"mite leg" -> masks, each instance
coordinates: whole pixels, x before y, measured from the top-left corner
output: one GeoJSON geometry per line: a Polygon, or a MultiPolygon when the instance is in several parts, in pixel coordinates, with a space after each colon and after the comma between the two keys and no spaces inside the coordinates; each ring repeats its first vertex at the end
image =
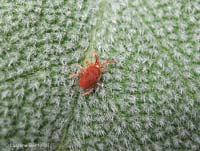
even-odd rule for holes
{"type": "Polygon", "coordinates": [[[81,70],[85,70],[84,69],[81,65],[77,64],[75,65],[80,68],[81,70]]]}
{"type": "MultiPolygon", "coordinates": [[[[81,73],[82,72],[79,72],[75,74],[72,74],[68,77],[70,78],[74,78],[78,77],[81,73]]],[[[84,69],[81,65],[77,64],[75,65],[78,67],[83,71],[84,69]]]]}
{"type": "Polygon", "coordinates": [[[86,64],[88,65],[92,65],[93,63],[88,60],[86,60],[86,64]]]}
{"type": "Polygon", "coordinates": [[[109,68],[102,67],[101,70],[108,71],[111,69],[109,68]]]}
{"type": "Polygon", "coordinates": [[[106,65],[107,64],[115,64],[117,62],[113,60],[108,60],[108,61],[101,63],[101,65],[102,67],[106,65]]]}
{"type": "Polygon", "coordinates": [[[103,84],[102,84],[98,82],[97,85],[101,87],[102,88],[103,88],[103,84]]]}
{"type": "Polygon", "coordinates": [[[101,69],[105,71],[109,71],[111,69],[103,66],[106,66],[104,65],[111,64],[115,64],[117,62],[113,60],[109,60],[105,62],[104,62],[100,65],[101,69]]]}
{"type": "Polygon", "coordinates": [[[71,78],[75,78],[79,76],[81,74],[79,73],[75,73],[77,74],[72,74],[68,77],[71,78]]]}
{"type": "Polygon", "coordinates": [[[84,96],[89,95],[93,90],[95,88],[91,88],[91,89],[81,95],[84,96]]]}

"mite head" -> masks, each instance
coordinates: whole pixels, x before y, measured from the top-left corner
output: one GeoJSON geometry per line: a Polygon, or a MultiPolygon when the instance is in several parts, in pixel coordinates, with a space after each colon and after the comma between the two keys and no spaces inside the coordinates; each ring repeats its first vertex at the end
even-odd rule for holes
{"type": "Polygon", "coordinates": [[[94,50],[93,53],[93,54],[95,58],[95,63],[96,67],[100,67],[100,63],[98,55],[94,50]]]}
{"type": "Polygon", "coordinates": [[[93,54],[95,58],[95,65],[96,67],[101,69],[102,70],[109,70],[109,68],[107,68],[103,67],[107,64],[114,64],[117,62],[113,60],[109,60],[105,62],[101,63],[99,60],[98,54],[94,51],[93,50],[93,54]]]}
{"type": "Polygon", "coordinates": [[[97,53],[94,51],[93,50],[93,54],[95,58],[95,65],[96,67],[101,69],[102,70],[109,70],[109,68],[108,68],[103,67],[108,64],[114,64],[117,62],[113,60],[109,60],[107,61],[102,63],[99,61],[99,57],[97,53]]]}

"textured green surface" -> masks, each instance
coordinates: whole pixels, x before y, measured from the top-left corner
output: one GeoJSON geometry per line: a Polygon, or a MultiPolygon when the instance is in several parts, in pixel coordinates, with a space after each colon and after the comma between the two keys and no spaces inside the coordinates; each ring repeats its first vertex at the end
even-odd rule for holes
{"type": "MultiPolygon", "coordinates": [[[[53,1],[11,1],[2,0],[0,6],[0,150],[17,150],[17,148],[10,148],[9,144],[50,143],[51,149],[63,151],[68,150],[104,150],[109,151],[124,150],[200,150],[200,33],[200,3],[196,0],[187,1],[157,0],[107,0],[78,0],[63,1],[59,0],[53,1]],[[112,70],[104,73],[101,82],[105,84],[103,89],[97,88],[89,97],[81,97],[82,91],[78,85],[78,79],[68,79],[69,75],[78,71],[74,64],[79,63],[83,65],[86,58],[93,59],[91,54],[92,49],[96,50],[102,61],[112,58],[118,61],[117,65],[111,65],[112,70]]],[[[47,150],[47,148],[32,148],[32,150],[47,150]]],[[[24,150],[26,148],[18,148],[24,150]]]]}

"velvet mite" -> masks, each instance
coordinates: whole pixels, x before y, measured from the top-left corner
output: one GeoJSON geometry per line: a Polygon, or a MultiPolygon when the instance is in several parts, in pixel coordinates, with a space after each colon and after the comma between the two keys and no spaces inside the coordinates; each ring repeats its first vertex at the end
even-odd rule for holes
{"type": "Polygon", "coordinates": [[[87,92],[83,93],[82,96],[84,96],[88,95],[93,91],[94,87],[96,84],[102,87],[102,86],[99,82],[102,76],[102,71],[107,70],[109,70],[110,69],[105,67],[105,65],[115,63],[117,63],[113,60],[109,60],[102,63],[99,60],[99,58],[96,52],[93,52],[93,54],[95,58],[95,63],[89,62],[91,61],[87,61],[85,62],[89,65],[85,68],[84,69],[81,65],[77,64],[77,65],[81,70],[81,72],[76,73],[69,76],[71,78],[79,77],[80,75],[80,79],[79,83],[80,87],[84,90],[87,90],[87,92]]]}

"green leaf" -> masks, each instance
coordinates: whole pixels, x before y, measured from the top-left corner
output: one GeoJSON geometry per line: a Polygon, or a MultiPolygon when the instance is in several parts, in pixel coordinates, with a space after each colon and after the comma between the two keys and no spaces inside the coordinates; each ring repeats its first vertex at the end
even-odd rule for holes
{"type": "Polygon", "coordinates": [[[93,151],[98,150],[159,150],[198,150],[200,145],[200,29],[200,6],[197,0],[190,1],[152,0],[109,0],[98,0],[92,1],[88,0],[52,1],[10,1],[2,0],[0,8],[0,150],[54,150],[58,151],[75,150],[93,151]],[[74,64],[80,64],[86,68],[86,60],[95,61],[92,53],[95,49],[98,54],[101,62],[114,58],[116,65],[109,65],[110,71],[105,71],[100,81],[105,86],[101,88],[96,86],[93,92],[85,97],[81,97],[84,91],[80,88],[78,78],[69,78],[70,75],[80,71],[74,64]]]}

